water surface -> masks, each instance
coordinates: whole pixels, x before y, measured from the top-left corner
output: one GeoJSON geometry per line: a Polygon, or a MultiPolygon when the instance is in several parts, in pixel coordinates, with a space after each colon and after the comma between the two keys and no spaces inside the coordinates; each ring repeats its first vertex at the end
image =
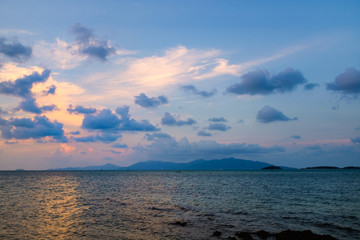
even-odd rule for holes
{"type": "Polygon", "coordinates": [[[49,171],[0,172],[0,239],[113,239],[209,239],[215,230],[222,232],[224,239],[238,231],[254,231],[263,230],[271,232],[277,232],[288,229],[295,230],[310,230],[318,234],[329,234],[340,239],[360,239],[360,171],[352,170],[330,171],[203,171],[174,172],[170,171],[68,171],[53,172],[49,171]],[[176,225],[179,221],[188,224],[184,226],[176,225]]]}

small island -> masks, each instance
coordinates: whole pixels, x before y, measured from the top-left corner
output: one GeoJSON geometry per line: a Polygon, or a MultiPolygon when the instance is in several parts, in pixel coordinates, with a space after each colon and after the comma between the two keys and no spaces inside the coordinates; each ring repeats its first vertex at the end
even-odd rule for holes
{"type": "Polygon", "coordinates": [[[273,165],[269,166],[262,168],[262,170],[282,170],[282,168],[278,166],[274,166],[273,165]]]}

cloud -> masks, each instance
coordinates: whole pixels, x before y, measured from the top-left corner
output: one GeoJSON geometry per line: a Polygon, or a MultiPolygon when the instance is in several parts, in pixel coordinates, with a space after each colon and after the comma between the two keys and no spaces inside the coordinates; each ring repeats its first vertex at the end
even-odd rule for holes
{"type": "Polygon", "coordinates": [[[274,76],[270,76],[270,73],[266,70],[260,70],[260,69],[246,73],[241,77],[242,81],[241,83],[234,84],[227,88],[227,92],[240,95],[246,95],[244,94],[253,95],[263,95],[281,93],[289,92],[294,90],[298,85],[306,83],[306,80],[300,71],[292,68],[288,68],[274,76]]]}
{"type": "Polygon", "coordinates": [[[7,115],[8,113],[8,112],[3,110],[0,105],[0,115],[7,115]]]}
{"type": "Polygon", "coordinates": [[[301,139],[301,136],[299,135],[293,135],[291,136],[290,137],[290,138],[297,139],[301,139]]]}
{"type": "Polygon", "coordinates": [[[80,135],[80,131],[73,131],[69,133],[72,135],[80,135]]]}
{"type": "Polygon", "coordinates": [[[52,122],[45,116],[35,116],[34,119],[26,118],[19,118],[11,119],[5,122],[5,124],[1,124],[0,130],[3,138],[6,139],[38,139],[46,137],[51,137],[57,141],[63,142],[66,141],[66,137],[64,135],[63,124],[56,121],[52,122]]]}
{"type": "Polygon", "coordinates": [[[25,46],[20,43],[16,41],[14,41],[10,43],[9,40],[3,37],[1,37],[0,40],[0,54],[2,54],[17,61],[24,61],[30,58],[32,54],[32,48],[30,47],[25,46]]]}
{"type": "Polygon", "coordinates": [[[231,129],[231,127],[226,125],[222,123],[211,123],[207,128],[207,129],[212,130],[222,131],[226,131],[230,129],[231,129]]]}
{"type": "Polygon", "coordinates": [[[118,107],[115,112],[121,116],[121,123],[119,127],[119,130],[126,131],[157,131],[161,129],[159,129],[153,125],[147,120],[142,120],[138,121],[134,119],[132,119],[130,114],[129,113],[129,106],[125,106],[121,107],[118,107]]]}
{"type": "Polygon", "coordinates": [[[145,108],[154,108],[162,104],[167,104],[168,102],[168,101],[167,97],[163,96],[153,97],[150,98],[148,97],[143,93],[142,92],[139,96],[135,96],[135,104],[137,104],[145,108]]]}
{"type": "Polygon", "coordinates": [[[85,27],[78,23],[77,23],[71,28],[71,32],[76,36],[76,43],[79,47],[78,53],[79,52],[80,53],[99,60],[106,61],[108,56],[116,54],[116,49],[110,45],[109,41],[96,39],[93,30],[85,27]]]}
{"type": "Polygon", "coordinates": [[[344,94],[359,94],[360,92],[360,71],[354,68],[348,68],[342,73],[338,75],[335,79],[335,81],[327,84],[327,89],[329,90],[336,91],[340,92],[344,94]]]}
{"type": "Polygon", "coordinates": [[[194,95],[198,95],[202,97],[211,97],[216,94],[217,90],[215,89],[211,90],[213,91],[208,92],[204,91],[200,91],[193,85],[184,85],[186,86],[182,86],[179,88],[186,92],[190,93],[194,95]]]}
{"type": "Polygon", "coordinates": [[[70,105],[69,106],[67,109],[67,110],[70,114],[74,113],[83,114],[91,114],[96,113],[97,110],[94,108],[87,108],[82,106],[78,106],[72,107],[74,106],[70,105]]]}
{"type": "Polygon", "coordinates": [[[284,121],[297,120],[297,118],[290,118],[283,114],[282,112],[271,107],[266,105],[259,111],[256,117],[257,120],[263,123],[268,123],[276,121],[284,121]]]}
{"type": "Polygon", "coordinates": [[[128,145],[124,144],[116,143],[114,144],[110,147],[116,148],[120,148],[120,149],[124,148],[128,148],[128,145]]]}
{"type": "Polygon", "coordinates": [[[227,122],[227,120],[225,118],[221,117],[215,117],[207,119],[211,122],[227,122]]]}
{"type": "Polygon", "coordinates": [[[121,122],[121,120],[116,115],[112,113],[110,109],[104,109],[96,115],[85,115],[85,117],[83,120],[82,124],[82,128],[92,130],[100,130],[113,129],[117,129],[121,122]]]}
{"type": "Polygon", "coordinates": [[[160,138],[165,139],[167,138],[168,139],[172,138],[169,134],[165,133],[157,133],[149,134],[147,133],[144,137],[145,139],[149,141],[153,141],[160,138]]]}
{"type": "Polygon", "coordinates": [[[215,141],[207,141],[189,142],[187,138],[182,138],[179,142],[174,138],[160,138],[151,142],[151,144],[144,146],[139,145],[133,148],[133,154],[138,157],[140,156],[144,159],[151,159],[166,160],[171,159],[174,161],[186,161],[198,158],[212,158],[232,156],[242,154],[265,154],[275,152],[282,152],[285,150],[281,147],[276,146],[270,147],[263,147],[257,144],[233,143],[219,143],[215,141]]]}
{"type": "Polygon", "coordinates": [[[320,85],[316,83],[309,83],[304,85],[304,90],[312,90],[316,87],[320,87],[320,85]]]}
{"type": "Polygon", "coordinates": [[[165,112],[165,114],[163,118],[162,117],[161,122],[163,125],[172,126],[177,126],[192,125],[196,123],[195,119],[189,118],[186,120],[179,120],[175,117],[167,112],[165,112]]]}
{"type": "Polygon", "coordinates": [[[49,70],[44,70],[41,74],[34,72],[30,75],[25,75],[24,77],[16,79],[15,81],[6,81],[0,82],[0,94],[9,95],[15,96],[23,98],[19,105],[15,110],[19,111],[20,110],[33,113],[38,114],[42,113],[46,111],[52,111],[57,107],[54,105],[47,105],[40,107],[36,104],[36,100],[33,95],[31,91],[35,83],[41,83],[47,81],[50,75],[51,71],[49,70]]]}
{"type": "Polygon", "coordinates": [[[55,94],[56,87],[57,86],[54,85],[50,86],[47,90],[42,92],[44,94],[42,95],[48,96],[46,95],[51,95],[55,94]]]}
{"type": "Polygon", "coordinates": [[[353,138],[352,137],[351,142],[355,144],[357,143],[360,143],[360,136],[358,137],[353,138]]]}
{"type": "Polygon", "coordinates": [[[120,118],[115,114],[112,113],[110,109],[105,109],[100,112],[96,115],[85,115],[82,124],[82,128],[90,130],[98,130],[105,131],[109,130],[116,131],[156,131],[160,130],[153,125],[147,120],[143,120],[139,121],[132,119],[129,113],[129,109],[130,108],[127,106],[116,108],[116,113],[122,117],[120,118]]]}
{"type": "Polygon", "coordinates": [[[27,97],[22,101],[20,103],[16,109],[17,111],[22,110],[26,112],[28,112],[36,114],[40,114],[47,111],[52,111],[57,108],[56,107],[56,106],[52,104],[53,105],[47,105],[40,107],[36,104],[35,99],[31,97],[27,97]]]}
{"type": "Polygon", "coordinates": [[[199,136],[204,136],[205,137],[212,136],[212,134],[207,132],[203,130],[201,130],[196,134],[199,136]]]}
{"type": "Polygon", "coordinates": [[[98,141],[106,143],[111,143],[115,141],[122,136],[118,134],[114,134],[104,133],[103,134],[99,134],[94,136],[90,135],[91,136],[77,137],[73,137],[72,139],[77,142],[87,143],[90,142],[98,142],[98,141]]]}
{"type": "Polygon", "coordinates": [[[34,83],[44,82],[49,78],[51,71],[49,70],[45,70],[40,74],[37,72],[32,73],[31,75],[27,75],[21,78],[19,78],[14,81],[6,81],[0,82],[0,94],[11,95],[21,97],[27,97],[32,96],[31,90],[33,86],[34,83]]]}

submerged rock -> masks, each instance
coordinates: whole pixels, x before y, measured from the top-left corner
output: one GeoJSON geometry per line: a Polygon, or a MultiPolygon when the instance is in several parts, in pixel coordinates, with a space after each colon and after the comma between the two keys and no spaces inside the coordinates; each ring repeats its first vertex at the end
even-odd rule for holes
{"type": "Polygon", "coordinates": [[[299,231],[286,230],[275,234],[272,235],[277,239],[275,240],[290,240],[288,239],[295,240],[335,240],[337,239],[329,235],[322,235],[316,234],[310,231],[311,230],[299,231]]]}
{"type": "Polygon", "coordinates": [[[311,230],[299,231],[287,230],[272,234],[263,230],[259,230],[261,231],[253,232],[238,232],[234,235],[242,240],[252,240],[257,239],[266,240],[270,239],[275,240],[337,240],[337,239],[329,235],[322,235],[316,234],[310,231],[311,230]]]}
{"type": "Polygon", "coordinates": [[[213,236],[219,237],[223,234],[219,231],[214,231],[213,234],[213,236]]]}
{"type": "Polygon", "coordinates": [[[252,240],[254,239],[251,234],[252,233],[246,232],[238,232],[234,235],[236,236],[242,240],[252,240]]]}

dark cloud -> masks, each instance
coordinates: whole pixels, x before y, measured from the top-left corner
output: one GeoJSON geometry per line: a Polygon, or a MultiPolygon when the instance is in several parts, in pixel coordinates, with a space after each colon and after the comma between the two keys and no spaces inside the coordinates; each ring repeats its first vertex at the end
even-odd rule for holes
{"type": "Polygon", "coordinates": [[[221,117],[215,117],[207,119],[211,122],[227,122],[227,120],[225,118],[221,117]]]}
{"type": "Polygon", "coordinates": [[[204,136],[205,137],[212,136],[212,134],[207,132],[203,130],[201,130],[196,134],[199,136],[204,136]]]}
{"type": "Polygon", "coordinates": [[[226,91],[230,93],[241,95],[247,94],[250,95],[263,95],[279,93],[283,93],[293,91],[298,85],[306,83],[306,80],[300,71],[292,68],[288,68],[274,76],[270,76],[270,73],[266,70],[257,70],[244,74],[241,78],[243,82],[229,86],[226,91]]]}
{"type": "Polygon", "coordinates": [[[147,133],[144,137],[146,140],[151,141],[155,141],[153,140],[161,138],[165,139],[163,138],[168,138],[168,139],[172,138],[169,134],[165,133],[157,133],[149,134],[147,133]]]}
{"type": "Polygon", "coordinates": [[[63,124],[56,121],[52,122],[45,116],[35,116],[34,119],[24,118],[11,119],[7,121],[0,127],[2,136],[5,139],[39,139],[45,137],[51,137],[56,140],[62,142],[66,140],[63,129],[63,124]]]}
{"type": "Polygon", "coordinates": [[[14,81],[6,81],[0,82],[0,94],[3,94],[16,96],[25,98],[26,97],[31,97],[32,95],[31,90],[33,86],[34,83],[45,82],[48,78],[50,75],[51,71],[49,70],[45,70],[40,74],[37,72],[35,72],[30,75],[25,76],[14,81]]]}
{"type": "Polygon", "coordinates": [[[95,137],[93,136],[87,136],[83,137],[77,137],[72,139],[76,142],[85,143],[91,142],[95,142],[95,137]]]}
{"type": "Polygon", "coordinates": [[[92,130],[100,130],[113,129],[117,129],[122,121],[116,115],[112,113],[110,109],[105,109],[96,115],[85,115],[85,117],[83,120],[82,124],[82,128],[92,130]]]}
{"type": "Polygon", "coordinates": [[[320,85],[316,83],[309,83],[304,85],[304,90],[312,90],[316,87],[320,87],[320,85]]]}
{"type": "Polygon", "coordinates": [[[289,137],[292,137],[290,138],[297,139],[301,139],[301,136],[299,135],[293,135],[289,137]]]}
{"type": "Polygon", "coordinates": [[[127,148],[129,147],[125,144],[116,143],[114,144],[110,147],[117,148],[127,148]]]}
{"type": "Polygon", "coordinates": [[[80,131],[72,131],[74,132],[70,132],[70,134],[75,135],[79,135],[80,133],[80,131]]]}
{"type": "Polygon", "coordinates": [[[57,107],[54,105],[48,105],[40,107],[36,104],[36,100],[33,96],[31,91],[33,84],[41,82],[45,82],[49,77],[51,72],[50,70],[45,70],[40,74],[37,72],[35,72],[30,75],[24,76],[23,78],[19,78],[14,81],[8,81],[0,82],[0,94],[11,95],[23,98],[16,110],[21,110],[33,113],[38,114],[42,113],[46,111],[52,111],[57,107]]]}
{"type": "Polygon", "coordinates": [[[156,131],[160,130],[153,125],[147,120],[143,120],[139,121],[132,119],[129,113],[129,109],[128,105],[123,107],[116,108],[116,113],[122,117],[120,118],[114,114],[109,109],[105,109],[100,112],[96,115],[85,115],[82,124],[82,128],[92,130],[100,130],[105,131],[109,130],[116,131],[156,131]]]}
{"type": "Polygon", "coordinates": [[[271,107],[266,105],[259,111],[256,117],[257,120],[263,123],[268,123],[276,121],[284,121],[297,120],[297,118],[290,118],[283,114],[282,112],[275,109],[271,107]]]}
{"type": "Polygon", "coordinates": [[[55,105],[47,105],[40,107],[37,105],[35,101],[37,101],[32,97],[28,97],[21,101],[19,105],[15,110],[19,111],[20,110],[36,114],[40,114],[44,112],[51,111],[52,111],[57,108],[56,107],[55,105]]]}
{"type": "Polygon", "coordinates": [[[153,108],[158,106],[162,104],[167,104],[168,102],[168,101],[167,97],[163,96],[153,97],[150,98],[148,97],[143,93],[142,92],[139,96],[135,96],[135,104],[137,104],[145,108],[153,108]]]}
{"type": "Polygon", "coordinates": [[[46,95],[51,95],[55,94],[56,87],[57,86],[53,85],[52,86],[47,89],[49,90],[43,91],[43,95],[48,96],[46,95]]]}
{"type": "Polygon", "coordinates": [[[172,126],[177,126],[192,125],[196,123],[196,121],[191,118],[189,118],[186,120],[178,120],[173,116],[167,112],[165,112],[165,114],[163,118],[162,117],[161,122],[163,125],[172,126]]]}
{"type": "Polygon", "coordinates": [[[360,143],[360,136],[358,137],[353,138],[352,137],[351,142],[355,144],[357,143],[360,143]]]}
{"type": "Polygon", "coordinates": [[[226,131],[230,129],[231,129],[231,127],[226,125],[222,123],[211,123],[207,129],[212,130],[222,131],[226,131]]]}
{"type": "Polygon", "coordinates": [[[130,119],[131,115],[130,117],[129,110],[129,106],[122,106],[124,107],[119,107],[116,109],[116,113],[121,116],[122,119],[130,119]]]}
{"type": "Polygon", "coordinates": [[[109,150],[109,152],[116,154],[121,154],[123,152],[113,150],[109,150]]]}
{"type": "Polygon", "coordinates": [[[359,94],[360,92],[360,71],[354,68],[347,68],[346,71],[338,75],[335,79],[335,81],[327,84],[327,89],[329,90],[336,91],[340,92],[344,94],[359,94]]]}
{"type": "Polygon", "coordinates": [[[193,85],[184,85],[186,86],[182,86],[179,88],[183,90],[194,95],[198,95],[202,97],[211,97],[217,93],[216,89],[211,90],[213,91],[208,92],[204,91],[200,91],[193,85]]]}
{"type": "Polygon", "coordinates": [[[111,143],[115,141],[122,136],[118,134],[114,134],[104,133],[94,136],[90,136],[80,137],[72,138],[74,141],[79,142],[85,143],[92,142],[98,142],[98,141],[106,143],[111,143]]]}
{"type": "Polygon", "coordinates": [[[97,110],[94,108],[87,108],[82,106],[78,106],[72,107],[74,106],[70,105],[69,106],[67,109],[67,110],[70,114],[74,113],[83,114],[91,114],[96,113],[97,110]]]}
{"type": "Polygon", "coordinates": [[[112,55],[116,53],[116,49],[115,48],[110,46],[109,42],[105,40],[100,40],[96,38],[93,30],[85,27],[78,23],[77,23],[72,27],[71,31],[76,37],[76,43],[80,48],[79,53],[83,54],[88,56],[99,60],[106,61],[108,56],[112,55]]]}
{"type": "Polygon", "coordinates": [[[9,42],[9,40],[3,37],[1,37],[0,40],[0,54],[2,54],[8,57],[14,59],[12,60],[22,61],[26,60],[30,58],[32,54],[32,48],[30,47],[25,46],[18,42],[17,41],[9,42]]]}

